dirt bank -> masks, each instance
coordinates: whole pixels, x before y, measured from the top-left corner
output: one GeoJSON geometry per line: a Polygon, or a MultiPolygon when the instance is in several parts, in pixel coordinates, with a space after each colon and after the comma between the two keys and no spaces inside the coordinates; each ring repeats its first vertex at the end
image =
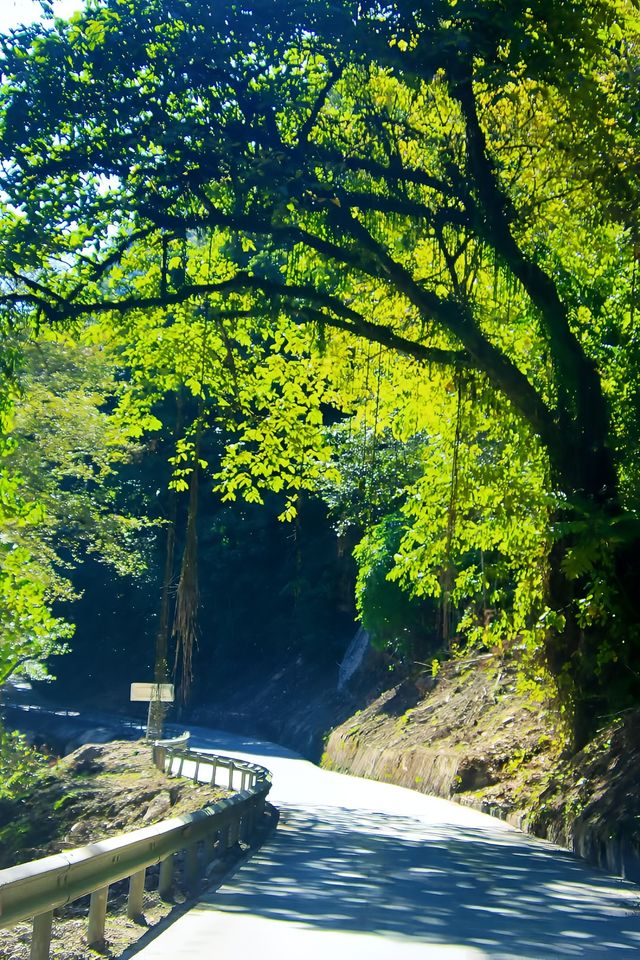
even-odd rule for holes
{"type": "Polygon", "coordinates": [[[323,766],[389,782],[457,801],[502,818],[527,831],[559,843],[607,870],[640,882],[640,711],[629,712],[606,725],[585,749],[572,758],[563,757],[561,741],[550,703],[536,703],[518,689],[516,663],[491,656],[445,663],[437,677],[424,676],[416,683],[407,680],[387,691],[332,731],[326,743],[323,766]]]}
{"type": "MultiPolygon", "coordinates": [[[[150,747],[143,742],[115,742],[103,745],[86,744],[58,762],[19,800],[2,802],[0,809],[0,866],[4,867],[53,854],[196,810],[229,794],[226,790],[195,784],[188,780],[167,777],[152,765],[150,747]]],[[[157,894],[157,868],[149,868],[142,917],[138,922],[126,918],[127,880],[114,884],[110,889],[105,951],[113,960],[170,912],[173,905],[162,902],[157,894]]],[[[97,955],[85,943],[88,896],[55,912],[51,960],[82,960],[97,955]]],[[[0,960],[28,960],[32,923],[22,923],[8,930],[0,930],[0,960]]],[[[185,901],[180,886],[180,865],[178,861],[174,903],[185,901]]],[[[238,847],[220,867],[225,867],[242,852],[238,847]]]]}

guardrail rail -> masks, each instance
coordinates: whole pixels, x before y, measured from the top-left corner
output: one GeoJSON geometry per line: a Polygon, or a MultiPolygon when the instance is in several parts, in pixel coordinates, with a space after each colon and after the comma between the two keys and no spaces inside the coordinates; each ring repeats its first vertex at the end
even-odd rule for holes
{"type": "Polygon", "coordinates": [[[30,960],[49,960],[54,910],[90,894],[87,945],[99,948],[103,943],[110,884],[129,878],[127,915],[134,920],[141,915],[147,867],[160,863],[158,893],[163,900],[170,899],[175,855],[184,851],[187,886],[193,892],[211,860],[238,842],[250,843],[265,808],[265,802],[271,786],[271,775],[265,768],[234,758],[188,749],[189,734],[172,740],[157,741],[153,746],[153,761],[158,768],[173,776],[189,776],[192,780],[235,789],[235,794],[194,812],[63,853],[0,870],[0,928],[6,928],[33,917],[30,960]]]}

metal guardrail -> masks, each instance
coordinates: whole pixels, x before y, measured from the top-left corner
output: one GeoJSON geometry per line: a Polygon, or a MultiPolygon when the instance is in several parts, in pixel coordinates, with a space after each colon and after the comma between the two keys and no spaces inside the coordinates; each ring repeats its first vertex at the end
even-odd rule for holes
{"type": "Polygon", "coordinates": [[[186,731],[182,734],[173,738],[163,739],[158,739],[153,742],[154,746],[177,747],[184,746],[188,746],[191,735],[189,731],[186,731]]]}
{"type": "Polygon", "coordinates": [[[165,760],[168,750],[183,748],[189,749],[190,733],[187,731],[176,738],[155,740],[152,745],[152,755],[154,765],[164,772],[165,768],[165,760]]]}
{"type": "Polygon", "coordinates": [[[213,785],[224,786],[229,789],[242,791],[253,790],[264,775],[264,768],[246,761],[231,757],[217,755],[175,746],[160,747],[154,755],[155,764],[167,773],[182,776],[185,762],[195,762],[193,779],[198,781],[202,769],[212,768],[205,781],[213,785]],[[218,771],[227,771],[227,776],[224,783],[219,782],[218,771]]]}
{"type": "Polygon", "coordinates": [[[153,747],[154,763],[171,775],[184,775],[185,763],[193,764],[191,778],[216,784],[219,770],[227,771],[225,786],[238,791],[235,795],[206,806],[201,810],[79,848],[0,871],[0,928],[10,927],[23,920],[34,918],[30,960],[49,960],[54,910],[90,893],[87,941],[89,946],[98,947],[103,944],[109,885],[130,878],[127,914],[133,920],[141,915],[147,867],[160,863],[158,891],[162,899],[169,899],[173,880],[174,855],[184,850],[187,886],[194,890],[207,865],[217,855],[240,841],[249,842],[262,815],[271,785],[271,775],[265,768],[233,758],[188,749],[188,736],[169,741],[158,741],[153,747]]]}

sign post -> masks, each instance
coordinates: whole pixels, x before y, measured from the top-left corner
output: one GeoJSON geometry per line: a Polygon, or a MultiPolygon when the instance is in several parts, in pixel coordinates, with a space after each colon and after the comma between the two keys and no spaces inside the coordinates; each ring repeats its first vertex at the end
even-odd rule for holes
{"type": "Polygon", "coordinates": [[[170,703],[174,701],[174,685],[165,683],[133,682],[131,686],[130,700],[133,702],[149,702],[149,713],[147,723],[146,739],[149,739],[152,726],[152,714],[153,706],[162,703],[170,703]]]}

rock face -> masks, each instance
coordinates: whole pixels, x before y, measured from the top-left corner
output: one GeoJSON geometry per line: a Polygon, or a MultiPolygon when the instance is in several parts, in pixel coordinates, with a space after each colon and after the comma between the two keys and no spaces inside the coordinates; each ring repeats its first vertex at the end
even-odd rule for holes
{"type": "Polygon", "coordinates": [[[382,694],[367,707],[347,720],[330,734],[325,748],[325,764],[375,779],[386,780],[427,793],[460,800],[484,809],[500,807],[508,814],[516,805],[510,801],[507,789],[514,757],[526,756],[539,780],[544,771],[545,747],[555,739],[549,714],[517,694],[514,666],[484,658],[473,661],[448,662],[437,677],[420,677],[415,681],[406,680],[382,694]],[[501,793],[489,790],[496,784],[501,793]]]}
{"type": "Polygon", "coordinates": [[[574,757],[553,771],[544,789],[537,798],[528,818],[528,829],[574,851],[608,872],[616,873],[635,882],[640,882],[640,710],[634,710],[623,714],[598,733],[596,738],[574,757]]]}
{"type": "Polygon", "coordinates": [[[165,790],[156,795],[147,808],[142,819],[146,823],[160,819],[167,815],[172,805],[170,793],[165,790]]]}
{"type": "Polygon", "coordinates": [[[95,773],[103,769],[102,752],[96,744],[89,743],[84,746],[79,748],[75,751],[70,759],[69,766],[74,773],[95,773]]]}
{"type": "Polygon", "coordinates": [[[554,726],[552,710],[542,703],[533,704],[517,691],[517,664],[488,657],[473,662],[455,661],[444,665],[438,677],[417,683],[406,681],[385,692],[330,732],[322,764],[332,769],[389,782],[460,802],[501,818],[521,828],[566,847],[606,870],[640,882],[640,712],[628,713],[600,733],[585,749],[569,760],[561,756],[560,738],[554,726]]]}

